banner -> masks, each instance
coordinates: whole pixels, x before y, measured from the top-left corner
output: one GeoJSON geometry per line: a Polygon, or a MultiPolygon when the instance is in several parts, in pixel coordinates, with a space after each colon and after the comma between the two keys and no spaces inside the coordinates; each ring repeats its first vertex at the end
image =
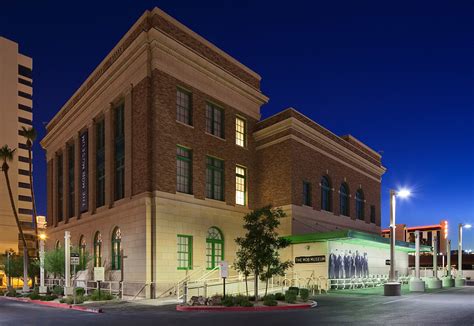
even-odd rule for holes
{"type": "Polygon", "coordinates": [[[80,212],[83,213],[88,211],[88,132],[84,130],[84,132],[80,134],[80,175],[80,212]]]}

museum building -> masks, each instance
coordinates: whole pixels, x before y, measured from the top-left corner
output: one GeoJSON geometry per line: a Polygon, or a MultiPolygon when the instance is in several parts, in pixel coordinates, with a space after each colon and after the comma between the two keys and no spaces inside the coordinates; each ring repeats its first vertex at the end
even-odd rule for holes
{"type": "MultiPolygon", "coordinates": [[[[385,171],[379,154],[352,136],[337,136],[291,107],[261,121],[261,107],[269,100],[260,90],[260,76],[156,7],[145,12],[47,125],[47,134],[41,143],[47,154],[48,224],[48,248],[62,245],[65,231],[71,231],[71,243],[94,256],[91,265],[105,267],[107,280],[119,280],[144,285],[144,296],[157,296],[181,279],[191,270],[212,270],[223,260],[233,263],[236,249],[235,238],[243,234],[243,216],[251,210],[269,204],[283,208],[287,215],[282,221],[279,234],[294,238],[295,245],[285,252],[291,258],[312,253],[310,246],[326,255],[341,241],[341,251],[359,246],[361,257],[364,245],[371,244],[384,251],[380,260],[384,262],[388,255],[388,242],[380,236],[381,178],[385,171]]],[[[321,274],[328,276],[328,263],[324,262],[317,267],[326,270],[321,274]]],[[[408,258],[399,259],[401,268],[408,268],[408,258]]]]}

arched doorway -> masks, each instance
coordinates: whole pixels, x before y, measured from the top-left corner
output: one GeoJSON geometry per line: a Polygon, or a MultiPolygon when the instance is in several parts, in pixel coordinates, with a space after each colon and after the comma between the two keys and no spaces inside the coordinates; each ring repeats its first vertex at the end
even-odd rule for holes
{"type": "Polygon", "coordinates": [[[212,269],[218,266],[219,262],[224,259],[224,240],[222,232],[216,227],[212,227],[208,229],[206,240],[206,257],[207,269],[212,269]]]}

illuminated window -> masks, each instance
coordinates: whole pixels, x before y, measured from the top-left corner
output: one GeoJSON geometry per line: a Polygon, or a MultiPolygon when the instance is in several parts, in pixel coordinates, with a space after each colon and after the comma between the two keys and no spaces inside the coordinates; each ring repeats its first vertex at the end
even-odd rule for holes
{"type": "Polygon", "coordinates": [[[191,150],[183,147],[177,146],[177,189],[178,192],[188,193],[188,194],[192,193],[192,154],[191,150]]]}
{"type": "Polygon", "coordinates": [[[177,120],[183,123],[190,125],[192,125],[192,118],[191,93],[190,93],[179,88],[177,90],[177,120]]]}
{"type": "Polygon", "coordinates": [[[188,270],[192,269],[192,245],[193,240],[192,236],[186,235],[178,235],[177,238],[177,247],[178,265],[178,269],[183,270],[188,270]]]}
{"type": "Polygon", "coordinates": [[[101,235],[99,231],[97,231],[94,238],[94,267],[101,267],[101,256],[102,252],[101,248],[102,244],[102,239],[101,235]]]}
{"type": "Polygon", "coordinates": [[[208,156],[207,158],[206,181],[206,197],[209,198],[224,201],[224,161],[208,156]]]}
{"type": "Polygon", "coordinates": [[[243,119],[239,117],[236,117],[236,145],[243,147],[246,147],[246,120],[243,119]]]}
{"type": "Polygon", "coordinates": [[[236,166],[236,204],[241,205],[246,205],[246,186],[247,181],[246,180],[247,176],[246,175],[247,173],[246,168],[240,166],[236,166]]]}
{"type": "Polygon", "coordinates": [[[331,211],[331,186],[328,178],[324,176],[323,176],[321,180],[321,209],[327,211],[331,211]]]}
{"type": "Polygon", "coordinates": [[[362,189],[358,189],[355,195],[356,207],[356,217],[361,220],[363,220],[365,217],[364,211],[365,209],[365,204],[364,195],[362,189]]]}
{"type": "Polygon", "coordinates": [[[208,103],[206,105],[206,132],[221,138],[224,138],[224,111],[220,108],[212,104],[208,103]]]}
{"type": "Polygon", "coordinates": [[[121,233],[120,228],[116,227],[113,232],[112,237],[112,252],[111,250],[112,258],[112,270],[120,270],[121,268],[121,233]]]}
{"type": "Polygon", "coordinates": [[[346,183],[342,183],[339,190],[340,215],[349,216],[349,192],[348,187],[346,183]]]}
{"type": "Polygon", "coordinates": [[[312,206],[312,194],[311,183],[307,182],[303,182],[303,205],[310,206],[312,206]]]}

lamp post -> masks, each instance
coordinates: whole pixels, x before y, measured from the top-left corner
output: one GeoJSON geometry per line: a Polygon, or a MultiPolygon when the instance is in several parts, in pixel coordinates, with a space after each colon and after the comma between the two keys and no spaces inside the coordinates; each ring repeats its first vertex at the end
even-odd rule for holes
{"type": "Polygon", "coordinates": [[[398,191],[390,190],[390,264],[389,281],[384,284],[384,296],[401,296],[401,285],[398,281],[396,274],[395,268],[396,264],[395,257],[395,251],[396,239],[395,235],[396,223],[396,198],[406,198],[411,195],[410,191],[406,189],[402,189],[398,191]]]}
{"type": "Polygon", "coordinates": [[[40,280],[39,293],[42,294],[46,294],[47,292],[47,287],[45,286],[44,271],[44,263],[45,253],[44,248],[46,237],[47,236],[43,233],[42,232],[39,236],[39,240],[40,240],[39,244],[40,254],[39,252],[40,258],[40,280]]]}
{"type": "Polygon", "coordinates": [[[465,279],[463,278],[462,267],[462,231],[463,227],[466,229],[473,227],[469,224],[465,224],[459,223],[458,236],[459,237],[458,242],[458,272],[455,281],[455,286],[458,287],[464,286],[466,283],[465,279]]]}

